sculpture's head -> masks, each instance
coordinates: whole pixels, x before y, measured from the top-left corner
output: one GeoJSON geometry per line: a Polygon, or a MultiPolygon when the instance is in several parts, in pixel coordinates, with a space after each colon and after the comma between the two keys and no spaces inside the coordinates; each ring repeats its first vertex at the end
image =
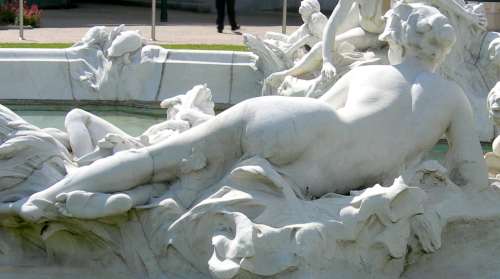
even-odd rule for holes
{"type": "Polygon", "coordinates": [[[104,26],[97,26],[90,28],[81,40],[81,42],[87,45],[87,47],[96,47],[100,49],[104,49],[105,44],[107,43],[108,37],[109,34],[104,26]]]}
{"type": "Polygon", "coordinates": [[[489,93],[488,95],[487,102],[487,106],[489,114],[490,119],[497,125],[500,126],[500,82],[498,82],[489,93]]]}
{"type": "Polygon", "coordinates": [[[380,36],[380,40],[388,42],[390,47],[389,54],[389,59],[392,64],[400,63],[405,56],[412,55],[418,57],[422,62],[429,63],[434,69],[441,63],[450,51],[456,40],[456,32],[446,17],[433,7],[421,4],[410,4],[398,3],[394,8],[387,12],[385,16],[387,20],[386,26],[384,31],[380,36]]]}
{"type": "Polygon", "coordinates": [[[107,53],[108,57],[119,57],[129,53],[135,52],[141,48],[145,45],[145,41],[138,30],[136,31],[126,31],[120,32],[112,42],[108,49],[107,48],[107,53]]]}
{"type": "Polygon", "coordinates": [[[190,106],[197,109],[206,114],[215,115],[213,98],[211,91],[207,86],[207,84],[203,84],[201,85],[196,85],[190,90],[186,93],[187,99],[186,101],[188,101],[190,106]]]}
{"type": "Polygon", "coordinates": [[[311,15],[315,13],[320,12],[320,5],[318,1],[319,0],[303,0],[299,8],[299,12],[303,20],[303,21],[307,21],[311,15]]]}

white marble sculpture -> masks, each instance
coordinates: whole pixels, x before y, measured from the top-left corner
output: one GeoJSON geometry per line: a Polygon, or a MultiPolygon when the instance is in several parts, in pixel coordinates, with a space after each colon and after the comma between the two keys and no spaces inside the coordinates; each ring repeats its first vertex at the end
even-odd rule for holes
{"type": "MultiPolygon", "coordinates": [[[[263,89],[263,95],[274,94],[289,96],[299,96],[318,97],[324,94],[335,82],[352,68],[368,64],[385,64],[389,63],[385,56],[386,49],[380,49],[381,42],[377,40],[385,23],[381,18],[388,8],[389,1],[350,1],[345,0],[339,2],[327,25],[322,44],[317,44],[317,48],[313,48],[304,58],[289,69],[271,74],[266,78],[263,89]]],[[[495,32],[487,32],[485,28],[486,24],[486,17],[482,4],[468,4],[460,0],[432,0],[426,1],[414,0],[402,1],[405,2],[423,2],[437,8],[448,17],[462,39],[456,43],[450,54],[437,70],[441,75],[458,83],[465,91],[474,109],[476,128],[480,133],[481,140],[486,141],[493,139],[494,133],[493,128],[484,109],[486,102],[486,96],[499,78],[498,63],[494,58],[499,35],[495,32]]],[[[394,6],[398,1],[392,1],[394,6]]]]}
{"type": "Polygon", "coordinates": [[[205,85],[198,85],[189,91],[184,95],[180,95],[165,100],[160,103],[161,107],[167,110],[166,114],[167,118],[164,122],[155,125],[146,130],[144,133],[137,137],[130,136],[119,128],[95,115],[80,109],[75,109],[69,112],[65,120],[65,127],[68,134],[72,151],[77,158],[80,165],[88,164],[100,158],[109,156],[117,152],[134,148],[141,148],[161,141],[171,136],[185,131],[188,129],[198,125],[211,118],[215,115],[211,92],[205,85]]]}
{"type": "Polygon", "coordinates": [[[196,84],[206,84],[215,92],[214,101],[221,107],[226,107],[252,97],[260,96],[262,74],[256,67],[257,58],[253,53],[238,51],[222,51],[167,49],[157,45],[147,44],[137,31],[126,30],[124,26],[113,28],[98,26],[90,29],[80,42],[69,48],[57,49],[0,48],[0,95],[3,100],[55,100],[71,102],[79,101],[134,102],[158,102],[186,91],[196,84]]]}
{"type": "Polygon", "coordinates": [[[427,7],[421,7],[414,14],[411,6],[402,6],[404,26],[399,18],[395,16],[383,38],[394,48],[405,51],[398,66],[376,66],[360,68],[350,72],[319,100],[272,97],[252,99],[238,104],[198,128],[142,149],[122,152],[75,171],[59,183],[31,196],[20,208],[20,215],[30,220],[37,220],[44,217],[44,209],[36,206],[33,201],[42,200],[54,203],[59,200],[60,194],[81,190],[92,192],[108,192],[125,191],[140,185],[160,181],[170,181],[177,178],[190,177],[194,172],[203,185],[189,185],[193,189],[218,181],[229,168],[244,157],[259,156],[271,162],[297,184],[297,191],[304,193],[308,191],[316,197],[331,192],[345,193],[367,184],[390,183],[404,166],[414,163],[421,153],[433,147],[443,134],[447,134],[454,148],[450,149],[450,171],[460,173],[459,185],[483,185],[487,183],[484,175],[486,170],[480,146],[474,133],[469,105],[460,88],[433,73],[446,56],[455,41],[455,35],[445,16],[436,16],[437,10],[427,7]],[[421,86],[412,93],[414,99],[402,94],[400,87],[412,89],[414,79],[421,86]],[[322,172],[312,176],[310,167],[307,174],[300,171],[306,165],[324,168],[322,172]],[[348,171],[363,162],[367,165],[356,172],[348,171]],[[411,116],[404,109],[406,104],[413,104],[411,116]],[[406,143],[401,145],[387,145],[393,140],[406,143]],[[431,47],[424,45],[427,41],[440,42],[431,47]],[[363,124],[366,115],[370,115],[371,123],[363,124]],[[122,177],[123,181],[113,181],[115,176],[122,177]],[[353,88],[362,88],[353,94],[353,88]],[[366,127],[379,127],[376,131],[366,127]],[[432,94],[439,87],[439,94],[432,94]],[[412,126],[412,132],[405,131],[412,126]]]}
{"type": "MultiPolygon", "coordinates": [[[[150,47],[144,48],[146,45],[146,41],[138,31],[125,31],[125,25],[121,25],[109,31],[103,26],[92,27],[82,39],[81,41],[73,45],[68,51],[70,56],[81,59],[87,63],[82,64],[81,69],[74,69],[72,75],[79,75],[75,79],[85,83],[102,99],[110,98],[117,91],[128,91],[121,93],[123,98],[137,94],[134,90],[140,89],[139,85],[133,86],[134,80],[127,77],[125,68],[138,67],[150,58],[160,60],[163,55],[154,55],[155,52],[165,52],[167,51],[159,47],[150,47]],[[120,83],[127,82],[127,87],[121,88],[120,83]]],[[[136,68],[135,75],[148,74],[148,71],[142,71],[136,68]]]]}
{"type": "Polygon", "coordinates": [[[289,69],[274,73],[266,79],[263,91],[268,94],[275,88],[282,86],[278,91],[280,95],[297,96],[308,96],[317,97],[322,95],[336,81],[335,77],[337,70],[339,75],[343,74],[355,67],[363,64],[384,63],[380,61],[384,57],[377,57],[371,50],[376,50],[385,44],[378,40],[378,35],[383,31],[384,25],[383,14],[388,2],[383,0],[368,1],[362,0],[340,0],[336,6],[325,28],[322,43],[316,44],[306,56],[289,69]],[[321,69],[320,75],[305,84],[296,78],[305,76],[321,69]],[[292,77],[287,80],[282,84],[286,77],[292,77]],[[290,89],[290,87],[298,87],[290,89]]]}
{"type": "MultiPolygon", "coordinates": [[[[399,4],[388,13],[388,22],[381,36],[389,45],[390,58],[396,65],[375,65],[355,68],[341,78],[320,99],[268,96],[251,99],[234,106],[215,116],[205,86],[197,87],[185,96],[168,100],[163,105],[173,105],[169,113],[173,120],[186,120],[185,131],[168,135],[143,147],[122,150],[84,166],[67,168],[68,174],[34,193],[16,192],[17,184],[10,184],[9,197],[0,204],[0,261],[18,275],[17,267],[35,266],[53,277],[63,278],[61,272],[82,278],[192,278],[196,279],[269,278],[283,279],[372,278],[457,278],[457,274],[470,278],[497,278],[500,274],[500,268],[494,255],[500,239],[496,226],[500,223],[500,180],[489,180],[469,101],[458,85],[441,77],[436,71],[456,41],[456,33],[448,19],[435,8],[420,4],[399,4]],[[450,144],[445,162],[422,161],[422,156],[440,140],[444,134],[450,144]]],[[[60,131],[51,130],[48,139],[66,154],[73,140],[66,141],[60,131]]],[[[8,159],[23,160],[25,155],[7,147],[8,159]]],[[[101,120],[93,118],[86,125],[88,139],[94,137],[88,125],[101,125],[101,120]]],[[[15,133],[1,139],[3,143],[23,136],[15,133]]],[[[23,121],[13,113],[4,109],[10,120],[23,121]]],[[[33,273],[25,278],[37,278],[41,273],[33,273]]],[[[69,119],[75,123],[85,124],[85,120],[69,119]]],[[[77,111],[76,116],[87,116],[77,111]]]]}
{"type": "Polygon", "coordinates": [[[312,48],[318,43],[322,41],[323,31],[327,22],[326,16],[322,14],[319,2],[316,0],[302,0],[299,10],[303,23],[296,31],[289,35],[273,32],[267,32],[263,40],[251,34],[247,33],[243,35],[245,45],[247,45],[252,52],[256,53],[259,57],[259,68],[264,72],[265,76],[293,67],[294,63],[305,55],[307,51],[306,48],[312,48]]]}
{"type": "Polygon", "coordinates": [[[11,202],[30,195],[44,189],[55,182],[61,179],[67,174],[67,170],[74,167],[71,156],[66,147],[69,143],[65,140],[64,133],[55,129],[40,129],[28,123],[7,108],[0,105],[0,187],[2,194],[0,198],[2,202],[11,202]]]}

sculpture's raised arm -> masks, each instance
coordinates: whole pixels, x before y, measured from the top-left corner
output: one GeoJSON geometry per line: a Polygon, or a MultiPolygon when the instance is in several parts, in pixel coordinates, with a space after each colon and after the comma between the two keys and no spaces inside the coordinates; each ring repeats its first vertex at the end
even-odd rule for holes
{"type": "Polygon", "coordinates": [[[334,58],[335,40],[339,28],[344,22],[350,14],[349,12],[356,0],[340,0],[337,4],[328,21],[326,27],[324,31],[323,40],[324,41],[323,48],[323,71],[322,69],[323,74],[330,78],[334,76],[335,74],[334,58]]]}

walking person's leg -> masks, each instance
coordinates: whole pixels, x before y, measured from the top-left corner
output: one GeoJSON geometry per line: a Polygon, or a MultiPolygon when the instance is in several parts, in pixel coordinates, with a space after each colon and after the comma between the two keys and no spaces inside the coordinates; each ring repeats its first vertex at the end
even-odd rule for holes
{"type": "Polygon", "coordinates": [[[216,4],[217,16],[216,23],[218,32],[221,33],[224,28],[225,7],[225,0],[216,0],[216,4]]]}
{"type": "Polygon", "coordinates": [[[234,31],[240,29],[240,27],[237,23],[236,21],[235,10],[235,0],[226,0],[227,2],[227,9],[228,17],[231,27],[232,30],[234,31]]]}

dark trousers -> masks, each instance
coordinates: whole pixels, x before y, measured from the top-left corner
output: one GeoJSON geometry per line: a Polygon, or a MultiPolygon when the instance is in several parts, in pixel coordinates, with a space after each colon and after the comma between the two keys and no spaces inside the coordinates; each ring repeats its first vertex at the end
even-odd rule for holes
{"type": "Polygon", "coordinates": [[[229,22],[232,28],[235,29],[237,26],[235,15],[235,0],[216,0],[217,18],[216,22],[218,29],[222,29],[224,28],[225,8],[227,5],[227,11],[229,22]]]}

